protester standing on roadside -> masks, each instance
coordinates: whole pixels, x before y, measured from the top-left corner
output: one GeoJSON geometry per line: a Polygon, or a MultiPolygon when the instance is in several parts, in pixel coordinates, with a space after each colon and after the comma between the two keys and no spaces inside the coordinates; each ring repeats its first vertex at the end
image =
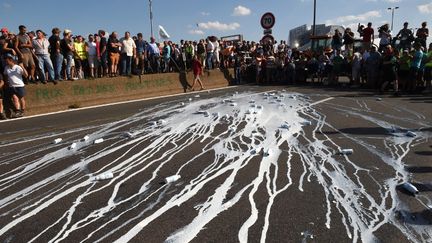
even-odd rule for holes
{"type": "Polygon", "coordinates": [[[362,33],[363,41],[363,46],[364,50],[369,50],[372,45],[374,41],[374,30],[372,27],[372,23],[369,22],[367,26],[367,28],[363,29],[362,33]]]}
{"type": "Polygon", "coordinates": [[[154,37],[151,37],[150,39],[150,43],[148,43],[146,53],[147,51],[147,56],[149,60],[151,68],[153,73],[157,73],[159,72],[160,62],[159,57],[160,59],[160,52],[159,48],[156,43],[154,37]]]}
{"type": "Polygon", "coordinates": [[[397,97],[399,94],[398,86],[397,65],[397,60],[395,56],[394,55],[393,49],[390,44],[383,48],[384,53],[382,59],[382,80],[380,86],[380,93],[383,93],[386,89],[389,84],[393,83],[394,93],[397,97]]]}
{"type": "Polygon", "coordinates": [[[4,71],[4,77],[7,78],[7,83],[8,83],[6,91],[6,97],[12,99],[14,106],[14,112],[13,117],[15,118],[22,117],[24,113],[26,107],[25,98],[25,90],[24,85],[23,78],[27,78],[28,74],[22,63],[18,66],[15,61],[15,57],[9,54],[5,58],[5,60],[7,65],[4,71]]]}
{"type": "Polygon", "coordinates": [[[94,36],[90,34],[88,37],[88,42],[86,42],[86,50],[88,59],[88,63],[90,72],[90,78],[96,78],[97,76],[98,65],[97,48],[97,44],[96,44],[94,36]]]}
{"type": "Polygon", "coordinates": [[[33,58],[32,49],[33,48],[32,43],[32,39],[27,34],[27,30],[25,26],[21,25],[20,27],[19,25],[19,33],[16,37],[15,46],[15,50],[17,53],[20,60],[23,64],[23,65],[28,72],[29,74],[29,80],[31,81],[35,81],[35,63],[33,58]]]}
{"type": "Polygon", "coordinates": [[[122,70],[122,75],[125,75],[130,76],[131,74],[131,69],[133,57],[136,56],[136,47],[135,42],[130,36],[130,32],[125,32],[125,37],[121,39],[121,50],[122,70]]]}
{"type": "Polygon", "coordinates": [[[53,66],[55,75],[55,79],[54,80],[58,81],[62,81],[61,72],[62,71],[63,59],[64,58],[61,51],[60,42],[61,40],[59,36],[60,32],[59,28],[53,28],[51,37],[48,39],[50,46],[50,56],[53,66]]]}
{"type": "Polygon", "coordinates": [[[416,34],[417,38],[417,42],[422,46],[424,51],[427,51],[426,41],[429,36],[429,31],[427,27],[427,22],[423,22],[422,25],[422,27],[417,30],[416,34]]]}
{"type": "Polygon", "coordinates": [[[73,81],[74,73],[74,69],[73,67],[75,66],[73,56],[74,51],[74,47],[71,36],[71,30],[65,29],[63,32],[63,38],[60,43],[60,45],[64,58],[66,61],[66,75],[68,80],[73,81]]]}
{"type": "Polygon", "coordinates": [[[110,60],[111,62],[110,71],[111,77],[116,77],[118,73],[118,66],[120,59],[120,48],[123,46],[117,38],[117,32],[112,32],[112,33],[108,39],[107,48],[109,55],[110,60]]]}
{"type": "Polygon", "coordinates": [[[57,84],[55,77],[53,65],[50,57],[49,50],[50,45],[49,41],[45,38],[45,34],[42,30],[36,30],[37,37],[34,41],[33,39],[33,44],[34,50],[38,60],[39,69],[41,82],[45,84],[47,83],[47,78],[45,74],[45,68],[48,72],[49,76],[49,80],[55,84],[57,84]]]}
{"type": "Polygon", "coordinates": [[[411,44],[413,40],[414,39],[412,30],[407,28],[409,24],[408,22],[404,22],[403,29],[402,28],[396,36],[396,39],[400,39],[399,48],[403,50],[410,50],[412,45],[411,44]]]}
{"type": "Polygon", "coordinates": [[[109,72],[108,67],[108,57],[107,44],[107,40],[105,36],[106,34],[104,30],[100,30],[99,29],[98,34],[100,38],[99,45],[100,61],[100,65],[102,69],[101,76],[103,77],[107,77],[109,72]]]}

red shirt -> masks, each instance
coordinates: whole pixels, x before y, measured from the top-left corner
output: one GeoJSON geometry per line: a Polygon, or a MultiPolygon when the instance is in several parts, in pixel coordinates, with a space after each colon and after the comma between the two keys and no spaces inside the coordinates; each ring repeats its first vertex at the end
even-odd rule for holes
{"type": "Polygon", "coordinates": [[[375,29],[371,28],[368,27],[364,29],[363,32],[363,42],[367,42],[370,43],[372,38],[370,37],[374,35],[374,30],[375,29]]]}
{"type": "Polygon", "coordinates": [[[192,66],[194,74],[194,75],[198,75],[202,73],[202,65],[200,61],[198,60],[194,60],[193,63],[193,68],[192,66]]]}

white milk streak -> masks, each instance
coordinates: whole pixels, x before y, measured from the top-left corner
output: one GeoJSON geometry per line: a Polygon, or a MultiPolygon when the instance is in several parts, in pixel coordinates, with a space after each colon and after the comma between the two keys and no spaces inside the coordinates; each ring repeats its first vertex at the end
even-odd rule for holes
{"type": "MultiPolygon", "coordinates": [[[[207,199],[196,206],[197,213],[192,220],[166,238],[168,242],[187,242],[195,239],[206,226],[223,212],[231,209],[241,200],[248,200],[250,207],[250,215],[239,229],[238,238],[240,242],[250,241],[249,230],[259,221],[264,223],[260,236],[261,243],[267,241],[267,232],[271,229],[273,204],[277,196],[291,188],[293,182],[291,176],[293,154],[298,154],[302,170],[297,189],[305,193],[303,185],[305,180],[310,183],[312,175],[322,188],[326,207],[326,227],[331,228],[331,220],[336,218],[334,211],[339,213],[347,235],[353,242],[377,240],[373,233],[386,223],[392,224],[413,241],[420,239],[430,239],[431,231],[425,227],[402,224],[394,219],[393,212],[400,204],[394,187],[407,178],[402,159],[409,153],[410,147],[424,139],[424,132],[416,139],[393,136],[386,137],[383,143],[384,149],[379,151],[376,146],[356,137],[342,133],[326,121],[326,116],[311,108],[335,98],[330,97],[310,104],[307,97],[282,92],[262,95],[250,93],[234,95],[228,103],[223,103],[221,98],[195,100],[186,106],[166,104],[141,112],[130,118],[107,124],[91,135],[89,142],[78,142],[77,151],[87,149],[95,139],[104,138],[105,148],[84,158],[79,162],[26,188],[0,199],[0,210],[17,201],[32,197],[38,192],[42,192],[49,185],[68,178],[71,182],[46,193],[30,205],[23,203],[8,211],[18,216],[0,230],[0,235],[25,222],[59,200],[82,190],[65,212],[42,232],[36,232],[35,241],[54,227],[62,227],[50,241],[55,242],[67,240],[72,233],[97,224],[96,230],[85,237],[83,241],[102,241],[120,230],[127,231],[117,242],[130,241],[146,227],[168,211],[194,199],[198,193],[206,193],[207,199]],[[351,161],[348,156],[335,156],[335,152],[342,148],[322,131],[324,127],[329,127],[376,156],[395,172],[395,177],[377,181],[372,175],[371,169],[360,166],[358,161],[351,161]],[[83,216],[76,215],[79,205],[92,195],[102,191],[109,194],[109,199],[100,207],[83,216]],[[145,198],[141,198],[167,172],[172,165],[181,165],[172,174],[182,175],[181,183],[160,187],[145,198]],[[126,150],[112,161],[106,161],[91,175],[76,175],[91,163],[99,163],[120,150],[126,150]],[[196,153],[187,161],[173,161],[174,157],[194,146],[196,142],[202,143],[201,152],[196,153]],[[241,186],[236,185],[236,177],[246,168],[254,165],[256,176],[241,186]],[[140,189],[135,192],[129,192],[126,198],[118,198],[121,186],[132,181],[140,183],[140,189]],[[108,171],[114,172],[114,178],[97,187],[90,177],[108,171]],[[132,126],[138,135],[131,139],[125,139],[112,143],[124,129],[132,126]],[[379,189],[374,195],[362,182],[359,174],[369,176],[379,189]],[[225,180],[213,191],[205,191],[207,184],[223,175],[225,180]],[[204,169],[191,177],[187,168],[198,163],[205,163],[204,169]],[[101,223],[101,219],[109,216],[120,206],[129,208],[101,223]],[[264,217],[260,218],[257,203],[266,202],[264,217]],[[266,189],[267,198],[255,198],[259,188],[266,189]],[[141,125],[150,121],[156,121],[164,119],[162,126],[141,125]],[[130,212],[139,209],[143,211],[132,218],[123,218],[130,212]],[[307,129],[301,125],[306,117],[314,124],[307,129]],[[208,153],[214,153],[213,161],[200,161],[208,153]],[[211,114],[218,112],[220,117],[195,113],[200,110],[204,110],[211,114]],[[287,161],[281,161],[281,153],[288,153],[287,161]],[[234,198],[226,198],[235,185],[234,198]],[[276,184],[282,175],[287,183],[276,184]],[[113,229],[108,226],[122,222],[120,227],[113,229]],[[272,150],[268,156],[262,156],[261,151],[272,150]],[[288,150],[284,151],[280,148],[284,143],[288,144],[288,150]],[[98,239],[93,239],[97,232],[105,235],[98,239]],[[282,171],[279,166],[283,162],[288,170],[282,171]],[[318,139],[316,132],[321,132],[325,139],[318,139]],[[250,162],[255,159],[259,160],[259,165],[250,162]],[[147,178],[137,178],[145,172],[147,178]],[[174,195],[166,192],[172,187],[174,195]],[[143,143],[150,140],[150,144],[144,147],[143,143]],[[229,102],[235,102],[237,106],[231,106],[229,102]],[[391,200],[391,207],[385,203],[391,200]],[[288,129],[281,128],[284,123],[288,129]],[[156,196],[155,201],[148,201],[156,196]]],[[[77,152],[67,150],[65,146],[39,159],[16,168],[0,179],[7,188],[77,152]]],[[[396,126],[372,116],[387,116],[373,111],[364,102],[355,101],[362,109],[351,108],[331,104],[331,108],[385,128],[389,131],[396,126]],[[359,114],[363,108],[368,115],[359,114]]],[[[56,136],[60,134],[49,134],[41,137],[56,136]]],[[[58,148],[50,145],[46,150],[58,148]]]]}

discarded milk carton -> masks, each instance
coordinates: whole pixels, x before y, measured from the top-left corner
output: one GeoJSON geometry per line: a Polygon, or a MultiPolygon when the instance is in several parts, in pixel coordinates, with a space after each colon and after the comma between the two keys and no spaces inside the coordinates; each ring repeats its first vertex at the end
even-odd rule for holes
{"type": "Polygon", "coordinates": [[[173,183],[179,180],[181,177],[180,175],[174,175],[172,176],[166,177],[165,179],[165,183],[168,184],[173,183]]]}
{"type": "Polygon", "coordinates": [[[280,127],[283,129],[288,129],[291,127],[287,124],[284,124],[280,127]]]}
{"type": "Polygon", "coordinates": [[[58,138],[54,140],[53,143],[54,144],[59,144],[62,140],[62,138],[58,138]]]}
{"type": "Polygon", "coordinates": [[[312,122],[308,120],[304,121],[302,123],[303,126],[308,126],[312,125],[312,122]]]}
{"type": "Polygon", "coordinates": [[[185,106],[185,104],[186,103],[182,102],[181,101],[180,106],[185,106]]]}
{"type": "Polygon", "coordinates": [[[341,149],[339,152],[340,154],[345,155],[349,155],[353,154],[353,149],[341,149]]]}
{"type": "Polygon", "coordinates": [[[382,101],[382,98],[378,98],[380,97],[376,98],[376,101],[382,101]]]}
{"type": "Polygon", "coordinates": [[[85,136],[84,136],[82,140],[84,141],[88,141],[90,139],[88,135],[87,135],[85,136]]]}
{"type": "Polygon", "coordinates": [[[194,98],[200,98],[200,95],[195,95],[194,98]]]}
{"type": "Polygon", "coordinates": [[[94,142],[94,144],[99,144],[104,142],[104,139],[102,138],[98,138],[100,139],[96,139],[94,142]]]}
{"type": "Polygon", "coordinates": [[[72,150],[76,148],[77,144],[76,143],[72,143],[69,147],[69,150],[72,150]]]}
{"type": "Polygon", "coordinates": [[[158,121],[157,124],[158,125],[163,126],[161,125],[166,125],[167,123],[167,121],[162,119],[158,121]]]}
{"type": "Polygon", "coordinates": [[[108,180],[113,178],[114,176],[112,172],[108,172],[101,174],[94,177],[94,180],[99,181],[104,180],[108,180]]]}
{"type": "Polygon", "coordinates": [[[411,131],[408,131],[406,134],[406,136],[411,137],[417,137],[417,134],[411,131]]]}
{"type": "Polygon", "coordinates": [[[190,98],[188,99],[190,103],[193,99],[191,98],[190,98]]]}
{"type": "Polygon", "coordinates": [[[135,136],[135,134],[131,132],[126,132],[125,134],[124,132],[124,137],[129,138],[134,138],[135,136]]]}
{"type": "Polygon", "coordinates": [[[415,186],[408,182],[405,183],[401,186],[406,190],[414,195],[419,194],[419,192],[417,188],[415,186]]]}

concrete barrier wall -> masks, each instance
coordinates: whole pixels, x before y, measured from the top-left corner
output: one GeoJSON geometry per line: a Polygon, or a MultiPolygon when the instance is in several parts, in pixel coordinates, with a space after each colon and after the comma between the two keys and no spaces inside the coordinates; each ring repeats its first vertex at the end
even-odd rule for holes
{"type": "MultiPolygon", "coordinates": [[[[109,78],[90,80],[64,81],[55,86],[51,83],[45,85],[39,84],[26,86],[27,115],[37,114],[65,110],[73,108],[84,107],[143,98],[154,97],[163,95],[184,93],[189,85],[192,85],[194,75],[190,72],[186,73],[150,74],[141,76],[109,78]]],[[[204,85],[206,89],[225,87],[229,85],[233,75],[232,70],[223,72],[219,70],[214,70],[209,72],[205,72],[202,78],[204,85]]],[[[194,88],[199,89],[198,83],[194,88]]]]}

